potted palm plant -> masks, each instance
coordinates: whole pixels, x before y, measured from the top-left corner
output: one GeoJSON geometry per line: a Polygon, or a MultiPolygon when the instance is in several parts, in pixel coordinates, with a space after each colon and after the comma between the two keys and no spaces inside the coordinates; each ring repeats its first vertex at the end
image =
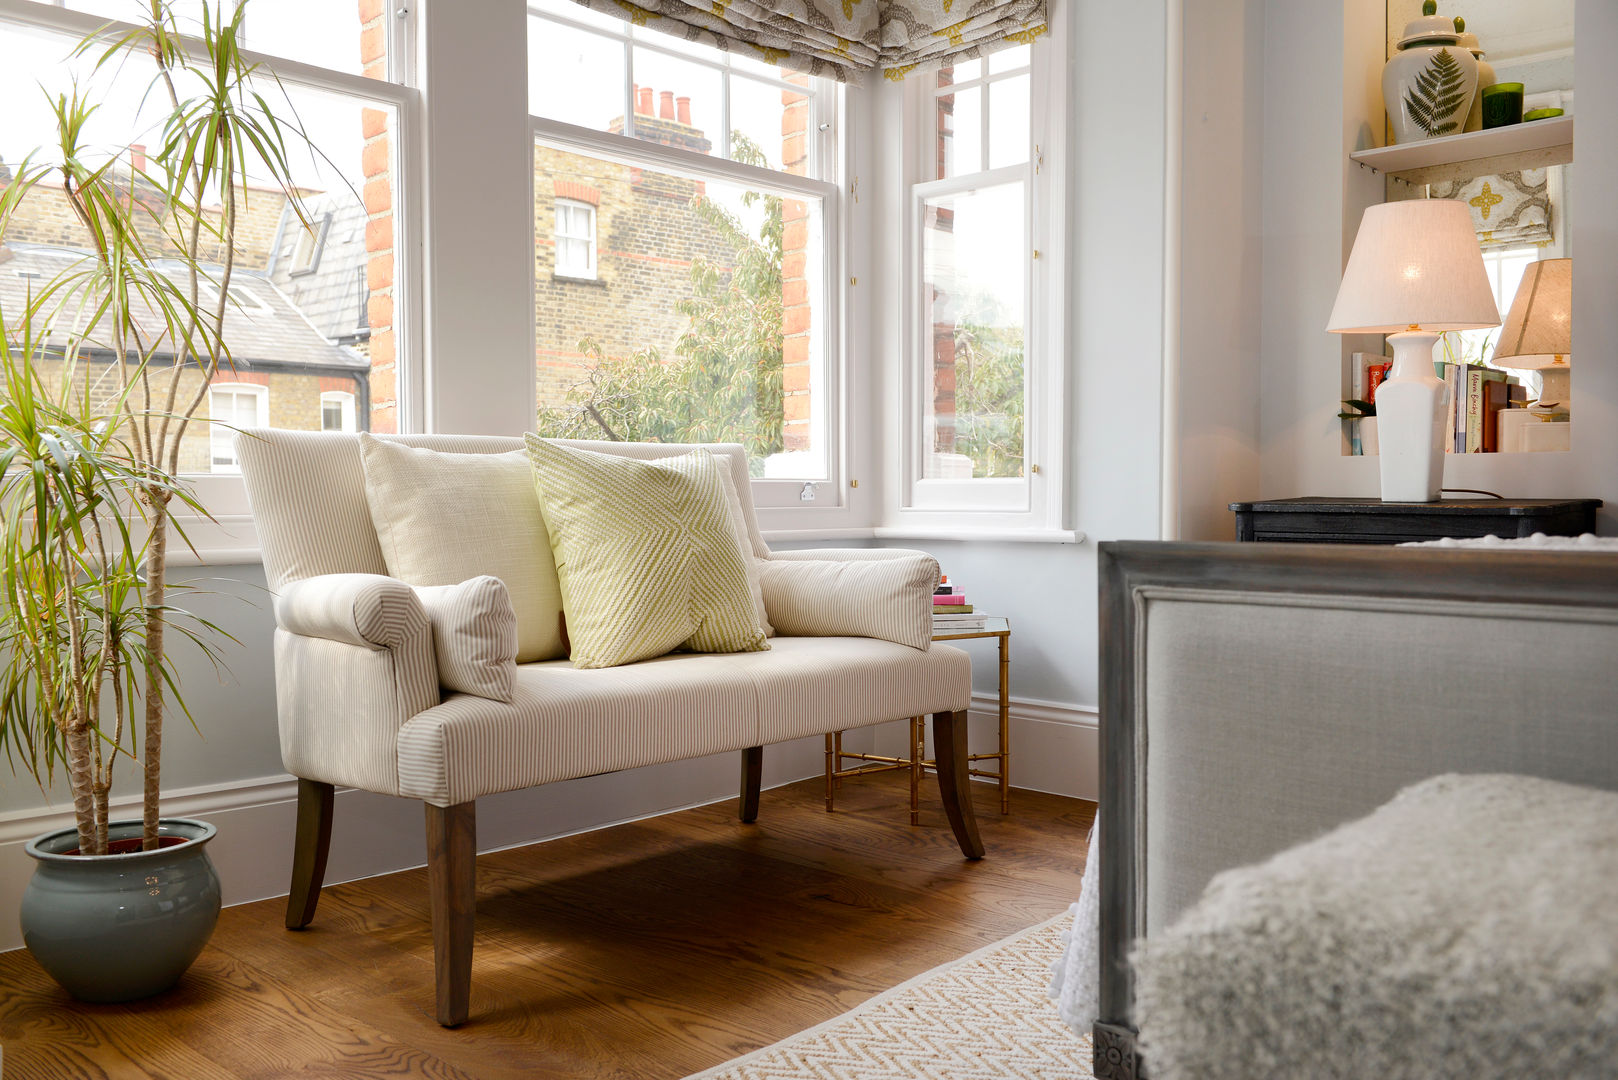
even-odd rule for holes
{"type": "Polygon", "coordinates": [[[239,48],[246,3],[202,7],[200,37],[182,38],[172,0],[141,0],[136,28],[115,34],[109,26],[79,42],[76,52],[101,67],[145,56],[153,64],[147,99],[164,102],[157,153],[93,155],[83,134],[96,105],[75,88],[52,98],[59,142],[48,167],[27,159],[0,196],[0,237],[27,199],[64,200],[80,227],[85,250],[16,311],[0,313],[0,506],[4,506],[0,564],[6,592],[0,616],[0,745],[45,788],[61,773],[72,796],[74,825],[36,838],[26,848],[38,862],[22,907],[24,941],[42,965],[76,997],[106,1002],[148,996],[171,987],[205,945],[220,908],[219,882],[203,848],[214,832],[204,823],[159,816],[163,722],[176,709],[188,716],[167,644],[178,633],[215,658],[219,629],[173,606],[167,550],[182,509],[203,513],[179,477],[181,443],[217,372],[230,364],[225,332],[239,207],[249,182],[278,186],[308,228],[288,167],[284,126],[267,103],[277,84],[243,56],[239,48]],[[109,821],[115,766],[127,762],[141,783],[141,820],[109,821]]]}

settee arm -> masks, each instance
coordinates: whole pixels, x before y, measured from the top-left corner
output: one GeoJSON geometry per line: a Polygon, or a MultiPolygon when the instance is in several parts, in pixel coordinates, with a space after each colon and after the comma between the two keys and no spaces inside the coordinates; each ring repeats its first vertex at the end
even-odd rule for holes
{"type": "Polygon", "coordinates": [[[931,557],[925,552],[914,549],[892,548],[816,548],[799,550],[771,551],[770,561],[851,562],[881,560],[914,556],[931,557]]]}
{"type": "Polygon", "coordinates": [[[397,579],[371,574],[334,574],[307,578],[284,586],[275,598],[277,707],[284,765],[295,776],[388,794],[398,793],[397,732],[409,718],[441,702],[431,620],[415,590],[397,579]]]}

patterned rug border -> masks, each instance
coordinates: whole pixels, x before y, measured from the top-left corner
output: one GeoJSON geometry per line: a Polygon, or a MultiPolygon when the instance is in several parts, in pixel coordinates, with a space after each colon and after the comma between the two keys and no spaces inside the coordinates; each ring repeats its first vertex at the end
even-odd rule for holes
{"type": "MultiPolygon", "coordinates": [[[[809,1041],[847,1021],[851,1016],[877,1008],[919,986],[959,968],[973,963],[1022,939],[1034,936],[1071,919],[1071,908],[965,955],[923,972],[823,1022],[744,1055],[688,1076],[683,1080],[707,1080],[751,1064],[796,1043],[809,1041]]],[[[1051,1002],[1053,1013],[1056,1004],[1051,1002]]]]}

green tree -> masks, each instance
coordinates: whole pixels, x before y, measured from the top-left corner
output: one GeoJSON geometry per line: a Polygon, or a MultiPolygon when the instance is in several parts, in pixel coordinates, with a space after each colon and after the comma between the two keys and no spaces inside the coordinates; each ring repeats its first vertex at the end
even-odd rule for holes
{"type": "MultiPolygon", "coordinates": [[[[781,197],[750,191],[741,196],[744,206],[762,205],[764,214],[755,236],[737,216],[704,194],[694,197],[690,205],[697,222],[721,239],[733,254],[730,266],[699,257],[690,270],[691,294],[676,307],[689,321],[668,359],[650,344],[620,356],[609,356],[594,339],[582,339],[578,348],[588,356],[584,378],[570,388],[562,406],[539,411],[536,430],[555,437],[667,442],[739,442],[745,447],[756,471],[762,468],[762,459],[783,449],[783,219],[781,197]]],[[[732,136],[738,162],[767,166],[765,154],[739,131],[732,136]]]]}
{"type": "Polygon", "coordinates": [[[1024,349],[1022,327],[991,326],[970,317],[963,317],[955,327],[955,438],[952,452],[972,459],[974,478],[1022,476],[1024,463],[1024,349]]]}

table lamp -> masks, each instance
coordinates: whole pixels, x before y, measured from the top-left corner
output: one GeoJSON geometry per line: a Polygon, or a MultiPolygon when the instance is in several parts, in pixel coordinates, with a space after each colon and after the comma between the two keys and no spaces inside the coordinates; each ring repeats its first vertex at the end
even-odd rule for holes
{"type": "Polygon", "coordinates": [[[1447,417],[1445,384],[1434,373],[1433,347],[1443,332],[1496,326],[1501,323],[1467,205],[1455,200],[1423,199],[1373,205],[1364,213],[1328,324],[1329,333],[1384,333],[1395,357],[1390,375],[1376,390],[1381,488],[1383,502],[1434,502],[1441,498],[1444,456],[1441,439],[1447,417]]]}
{"type": "Polygon", "coordinates": [[[1542,381],[1538,404],[1543,407],[1558,406],[1567,410],[1570,394],[1571,326],[1572,304],[1572,259],[1537,260],[1526,268],[1497,342],[1492,361],[1493,365],[1522,369],[1539,369],[1542,381]]]}

